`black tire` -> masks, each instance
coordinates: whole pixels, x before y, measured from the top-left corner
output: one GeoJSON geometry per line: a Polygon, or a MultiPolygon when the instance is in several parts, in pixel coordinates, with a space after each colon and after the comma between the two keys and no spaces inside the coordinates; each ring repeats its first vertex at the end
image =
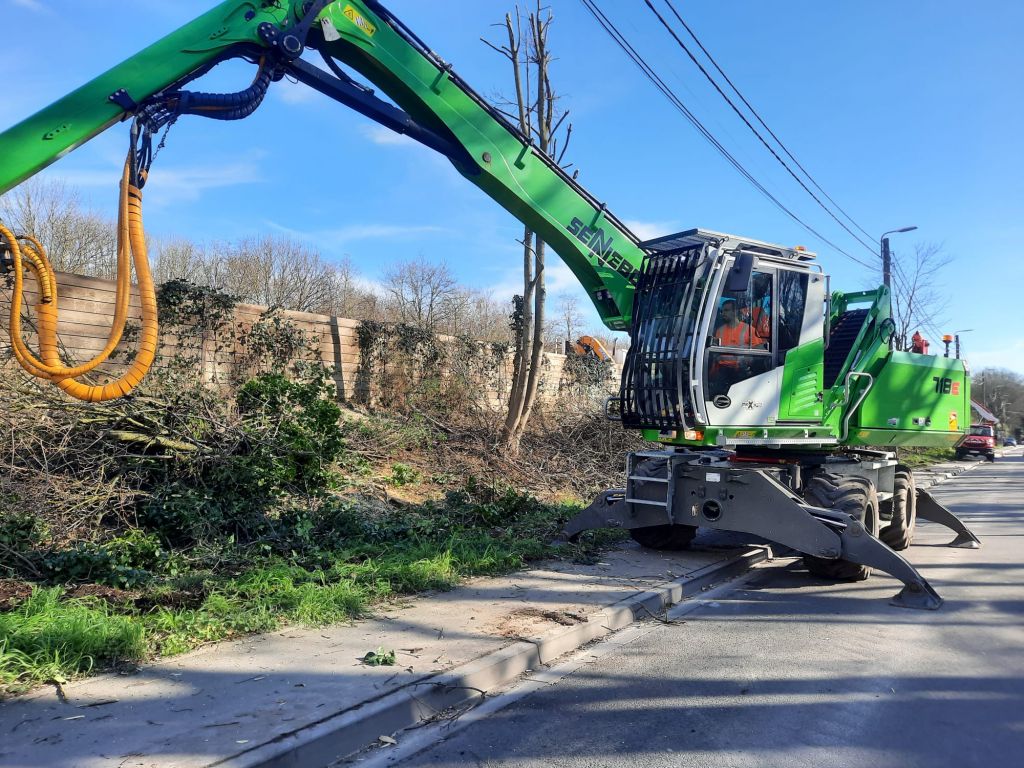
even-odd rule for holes
{"type": "Polygon", "coordinates": [[[916,486],[911,469],[903,465],[897,465],[896,469],[893,498],[881,504],[881,509],[891,509],[891,520],[881,530],[878,538],[895,551],[902,551],[909,547],[912,542],[916,523],[916,486]]]}
{"type": "MultiPolygon", "coordinates": [[[[804,495],[806,501],[812,505],[836,510],[849,514],[861,522],[870,535],[877,535],[879,527],[878,500],[874,485],[865,478],[853,476],[840,476],[824,473],[811,478],[804,495]]],[[[821,578],[840,581],[858,581],[867,579],[872,571],[869,567],[841,559],[829,559],[804,554],[804,563],[810,573],[821,578]]]]}
{"type": "Polygon", "coordinates": [[[966,457],[966,453],[960,450],[956,450],[956,457],[955,455],[956,460],[962,460],[966,457]]]}
{"type": "Polygon", "coordinates": [[[995,460],[995,455],[993,454],[988,454],[986,458],[990,462],[994,462],[995,460]]]}
{"type": "Polygon", "coordinates": [[[688,549],[698,530],[697,527],[679,524],[665,524],[640,528],[630,529],[630,535],[638,543],[647,548],[664,551],[676,551],[688,549]]]}

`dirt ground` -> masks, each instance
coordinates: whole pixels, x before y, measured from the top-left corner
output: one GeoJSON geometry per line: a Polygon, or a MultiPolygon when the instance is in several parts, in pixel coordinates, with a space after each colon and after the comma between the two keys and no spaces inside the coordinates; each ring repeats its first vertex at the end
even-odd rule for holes
{"type": "Polygon", "coordinates": [[[31,595],[32,589],[32,585],[24,581],[9,579],[0,579],[0,612],[11,611],[31,595]]]}
{"type": "Polygon", "coordinates": [[[557,625],[564,626],[570,626],[587,621],[586,616],[579,612],[564,610],[545,610],[532,607],[527,607],[512,612],[489,629],[495,634],[510,638],[531,638],[543,633],[557,625]]]}

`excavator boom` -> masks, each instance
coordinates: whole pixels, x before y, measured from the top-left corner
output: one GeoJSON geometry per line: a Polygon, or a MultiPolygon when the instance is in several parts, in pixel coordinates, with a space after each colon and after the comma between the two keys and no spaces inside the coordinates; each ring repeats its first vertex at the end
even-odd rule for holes
{"type": "Polygon", "coordinates": [[[169,109],[181,108],[173,94],[225,58],[244,57],[272,68],[275,80],[287,74],[377,121],[446,155],[463,175],[530,228],[564,260],[588,292],[606,326],[620,331],[630,327],[633,295],[644,254],[635,235],[506,118],[483,99],[384,7],[373,0],[325,1],[291,0],[260,4],[228,0],[0,135],[0,194],[9,189],[113,125],[150,104],[166,100],[169,109]],[[398,107],[377,97],[373,91],[348,77],[338,62],[352,68],[386,94],[398,107]],[[301,55],[317,51],[329,68],[324,70],[301,55]]]}

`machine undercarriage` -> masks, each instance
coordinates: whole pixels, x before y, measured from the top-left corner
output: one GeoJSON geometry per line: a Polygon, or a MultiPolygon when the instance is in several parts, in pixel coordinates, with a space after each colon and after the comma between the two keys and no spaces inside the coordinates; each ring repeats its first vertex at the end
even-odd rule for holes
{"type": "Polygon", "coordinates": [[[978,548],[981,542],[956,516],[925,490],[916,487],[912,473],[887,452],[859,451],[825,454],[792,454],[764,459],[748,453],[680,450],[641,451],[628,455],[626,488],[606,491],[567,524],[563,534],[570,539],[589,529],[604,527],[627,528],[639,543],[657,549],[679,549],[687,547],[699,528],[740,532],[760,537],[802,553],[809,571],[824,578],[848,580],[865,579],[874,567],[901,580],[905,586],[890,602],[899,607],[937,609],[943,600],[921,574],[895,550],[910,546],[917,517],[939,523],[958,534],[949,547],[978,548]]]}

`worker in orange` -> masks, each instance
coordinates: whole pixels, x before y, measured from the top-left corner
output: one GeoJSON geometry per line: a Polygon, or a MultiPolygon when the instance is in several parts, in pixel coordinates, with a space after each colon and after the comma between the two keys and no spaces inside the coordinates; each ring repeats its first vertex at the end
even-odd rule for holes
{"type": "Polygon", "coordinates": [[[715,331],[718,346],[730,347],[757,348],[763,347],[766,343],[765,339],[760,336],[750,324],[741,320],[737,310],[737,302],[733,299],[725,299],[720,309],[721,323],[715,331]]]}
{"type": "Polygon", "coordinates": [[[740,307],[740,321],[749,323],[763,342],[767,342],[771,336],[771,322],[769,312],[771,297],[771,275],[763,273],[755,273],[752,284],[752,291],[754,298],[750,306],[740,307]]]}
{"type": "MultiPolygon", "coordinates": [[[[767,343],[749,323],[740,319],[737,303],[735,299],[728,298],[723,300],[719,312],[721,323],[714,331],[714,346],[744,349],[766,348],[767,343]]],[[[751,375],[751,362],[748,355],[722,352],[713,352],[711,358],[709,377],[709,391],[711,396],[726,393],[731,385],[751,375]]]]}

